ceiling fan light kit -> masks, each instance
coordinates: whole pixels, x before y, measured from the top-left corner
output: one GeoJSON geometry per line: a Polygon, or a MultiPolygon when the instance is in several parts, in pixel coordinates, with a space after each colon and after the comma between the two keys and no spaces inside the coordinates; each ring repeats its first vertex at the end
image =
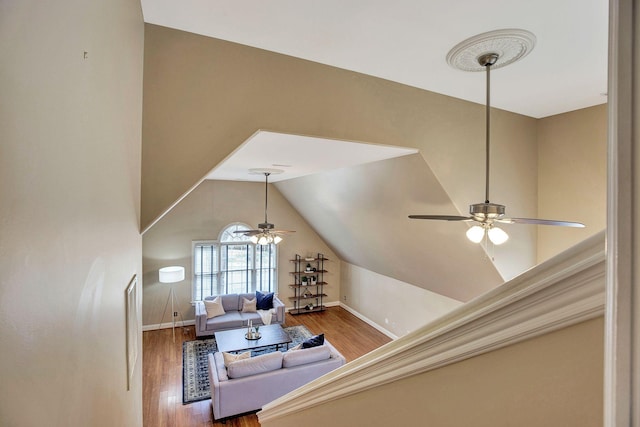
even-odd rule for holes
{"type": "Polygon", "coordinates": [[[474,225],[467,230],[466,235],[469,240],[474,243],[480,243],[484,237],[485,235],[485,228],[479,225],[474,225]]]}
{"type": "Polygon", "coordinates": [[[454,47],[447,55],[447,63],[458,70],[473,72],[486,71],[486,128],[485,201],[481,203],[471,204],[469,208],[470,216],[448,215],[408,215],[412,219],[419,219],[457,221],[474,221],[478,223],[469,228],[466,233],[467,238],[474,243],[480,243],[486,236],[494,245],[499,245],[507,241],[509,237],[507,233],[496,225],[496,223],[549,225],[583,228],[584,224],[578,222],[523,218],[506,218],[504,205],[489,202],[490,169],[490,71],[511,64],[528,55],[536,44],[536,37],[528,31],[519,29],[506,29],[483,33],[465,40],[454,47]]]}
{"type": "Polygon", "coordinates": [[[252,174],[261,174],[265,176],[265,198],[264,219],[264,223],[259,223],[257,229],[251,230],[241,230],[233,232],[238,233],[248,237],[253,244],[261,245],[278,244],[283,240],[282,235],[296,232],[289,230],[276,230],[273,224],[268,222],[267,214],[268,202],[268,177],[272,174],[278,174],[283,172],[283,170],[277,169],[251,169],[248,171],[252,174]]]}

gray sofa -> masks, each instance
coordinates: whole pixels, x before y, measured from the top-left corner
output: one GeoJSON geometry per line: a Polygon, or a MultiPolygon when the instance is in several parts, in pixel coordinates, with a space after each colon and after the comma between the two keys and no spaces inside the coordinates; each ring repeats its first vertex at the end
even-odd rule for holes
{"type": "Polygon", "coordinates": [[[208,370],[211,389],[212,406],[214,419],[218,420],[241,414],[258,410],[264,405],[345,364],[346,360],[326,339],[323,345],[306,349],[284,352],[278,351],[231,363],[227,369],[224,365],[223,355],[219,352],[208,355],[209,366],[208,370]]]}
{"type": "MultiPolygon", "coordinates": [[[[243,313],[242,311],[243,297],[250,300],[256,298],[255,293],[248,293],[244,294],[231,294],[221,295],[222,305],[225,311],[224,315],[219,316],[208,319],[204,301],[196,301],[195,306],[196,336],[212,336],[216,331],[234,329],[245,327],[250,319],[254,326],[263,325],[262,318],[257,312],[243,313]]],[[[285,305],[274,295],[271,324],[283,324],[285,319],[285,305]]],[[[215,297],[206,297],[205,300],[213,300],[215,297]]]]}

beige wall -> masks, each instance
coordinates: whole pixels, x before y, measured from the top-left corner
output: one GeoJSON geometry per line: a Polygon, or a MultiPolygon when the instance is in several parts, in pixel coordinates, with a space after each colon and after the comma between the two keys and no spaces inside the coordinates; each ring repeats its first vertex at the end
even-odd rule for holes
{"type": "Polygon", "coordinates": [[[127,392],[125,289],[133,276],[141,273],[141,239],[139,231],[143,48],[143,23],[139,2],[126,0],[81,2],[71,1],[44,2],[30,0],[3,2],[0,8],[0,51],[2,55],[2,84],[0,102],[0,265],[0,426],[142,426],[142,376],[141,333],[137,336],[138,356],[131,390],[127,392]]]}
{"type": "Polygon", "coordinates": [[[285,418],[262,423],[263,427],[323,426],[328,423],[334,426],[384,426],[399,425],[499,427],[505,426],[539,427],[595,427],[603,425],[603,318],[598,318],[451,365],[376,388],[300,412],[285,418]]]}
{"type": "Polygon", "coordinates": [[[539,203],[538,214],[542,218],[579,221],[585,223],[587,227],[582,229],[555,227],[538,227],[538,263],[543,261],[605,228],[606,224],[607,111],[607,104],[540,119],[538,125],[538,195],[539,203]]]}
{"type": "MultiPolygon", "coordinates": [[[[231,223],[242,222],[253,227],[264,220],[264,183],[205,180],[201,184],[149,230],[143,235],[143,254],[144,286],[143,325],[155,325],[160,323],[171,285],[158,282],[158,269],[170,265],[181,265],[185,267],[186,281],[174,285],[178,306],[175,311],[180,311],[186,320],[194,319],[194,311],[191,306],[192,240],[217,240],[221,231],[231,223]]],[[[294,295],[288,285],[292,282],[290,272],[294,270],[291,261],[296,253],[305,256],[322,252],[330,261],[324,266],[329,272],[323,277],[329,285],[325,287],[326,302],[337,302],[340,294],[340,263],[336,256],[282,196],[275,186],[270,183],[269,196],[269,219],[277,228],[295,230],[293,234],[289,235],[278,245],[279,269],[278,281],[280,298],[288,307],[293,306],[288,297],[294,295]]],[[[164,314],[164,323],[171,321],[171,306],[164,314]]]]}
{"type": "Polygon", "coordinates": [[[404,282],[372,272],[348,263],[341,262],[341,301],[350,308],[397,337],[402,336],[436,319],[460,306],[461,302],[404,282]]]}
{"type": "MultiPolygon", "coordinates": [[[[484,107],[478,105],[376,78],[262,50],[152,25],[146,25],[143,135],[142,224],[147,227],[173,203],[258,129],[419,148],[410,165],[404,160],[384,162],[384,166],[364,165],[277,183],[276,187],[342,260],[365,269],[464,302],[536,265],[538,238],[556,253],[587,236],[573,230],[517,225],[504,225],[511,238],[506,244],[484,251],[464,238],[467,224],[407,220],[408,213],[467,214],[469,204],[484,201],[484,107]],[[550,240],[567,233],[569,238],[558,243],[550,240]],[[461,260],[453,270],[449,260],[461,260]]],[[[548,163],[556,155],[538,148],[539,141],[556,141],[563,133],[544,124],[540,131],[538,120],[499,110],[492,110],[492,141],[491,201],[506,205],[508,217],[543,217],[554,203],[539,203],[538,193],[546,198],[555,182],[579,182],[584,178],[581,169],[550,170],[548,163]],[[538,170],[545,170],[545,177],[555,177],[550,184],[539,182],[538,170]]],[[[585,199],[573,203],[574,210],[586,211],[591,207],[585,199]]],[[[570,130],[583,123],[578,121],[560,126],[570,130]]],[[[561,216],[575,219],[571,212],[560,212],[561,216]]],[[[480,75],[478,85],[485,84],[480,75]]]]}
{"type": "MultiPolygon", "coordinates": [[[[377,78],[236,44],[152,25],[146,25],[144,97],[142,208],[142,225],[147,227],[182,195],[258,129],[417,148],[455,206],[463,213],[468,212],[469,203],[483,201],[484,167],[484,110],[482,106],[377,78]]],[[[494,201],[508,205],[510,214],[525,217],[535,215],[537,210],[536,153],[536,120],[496,109],[494,113],[494,201]]],[[[512,246],[495,249],[496,259],[508,278],[535,265],[535,231],[527,227],[513,230],[512,246]]],[[[478,76],[478,86],[485,84],[482,76],[478,76]]],[[[363,265],[366,269],[375,270],[374,265],[363,265]]]]}

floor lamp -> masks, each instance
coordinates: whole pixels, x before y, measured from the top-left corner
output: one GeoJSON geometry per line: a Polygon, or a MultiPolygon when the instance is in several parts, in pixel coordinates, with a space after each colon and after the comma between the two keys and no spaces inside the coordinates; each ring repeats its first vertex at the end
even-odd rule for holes
{"type": "MultiPolygon", "coordinates": [[[[180,266],[170,266],[159,269],[159,281],[162,283],[174,283],[183,281],[185,277],[185,271],[184,267],[180,266]]],[[[172,325],[173,339],[175,343],[175,310],[174,312],[175,296],[173,286],[171,286],[169,295],[163,311],[163,315],[160,324],[161,327],[169,300],[171,300],[172,325]]]]}

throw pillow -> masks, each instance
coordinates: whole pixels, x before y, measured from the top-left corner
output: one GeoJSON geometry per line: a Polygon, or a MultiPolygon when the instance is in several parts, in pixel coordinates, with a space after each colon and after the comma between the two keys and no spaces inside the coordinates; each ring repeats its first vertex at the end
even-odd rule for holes
{"type": "Polygon", "coordinates": [[[242,312],[246,313],[251,312],[256,312],[256,304],[257,302],[255,298],[250,300],[243,298],[243,301],[242,312]]]}
{"type": "Polygon", "coordinates": [[[243,353],[237,354],[228,353],[224,352],[222,353],[225,367],[228,367],[230,363],[238,360],[249,359],[251,356],[251,351],[248,351],[243,353]]]}
{"type": "Polygon", "coordinates": [[[314,347],[319,346],[324,344],[324,334],[319,334],[308,339],[302,343],[302,349],[314,347]]]}
{"type": "Polygon", "coordinates": [[[259,291],[256,291],[257,307],[258,310],[270,310],[273,306],[273,302],[274,294],[273,292],[267,293],[263,293],[259,291]]]}
{"type": "Polygon", "coordinates": [[[212,301],[210,300],[204,300],[205,309],[207,314],[207,319],[208,319],[226,314],[219,296],[212,301]]]}
{"type": "Polygon", "coordinates": [[[287,352],[291,352],[296,351],[302,349],[302,343],[299,344],[287,350],[289,351],[287,352]]]}

